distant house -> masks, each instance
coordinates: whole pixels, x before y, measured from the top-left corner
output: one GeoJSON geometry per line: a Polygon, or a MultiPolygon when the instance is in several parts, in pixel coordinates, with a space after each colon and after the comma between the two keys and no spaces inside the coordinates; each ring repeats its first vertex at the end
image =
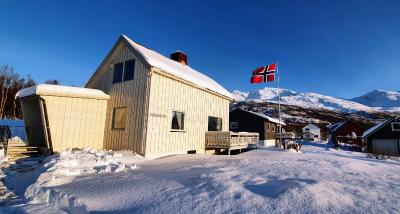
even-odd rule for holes
{"type": "Polygon", "coordinates": [[[363,133],[362,139],[366,142],[369,153],[396,156],[400,156],[400,117],[396,116],[389,119],[370,128],[363,133]]]}
{"type": "MultiPolygon", "coordinates": [[[[97,112],[105,117],[102,134],[102,144],[104,149],[133,151],[148,157],[156,157],[171,154],[205,152],[205,136],[207,131],[229,131],[229,105],[232,100],[232,95],[224,88],[215,81],[190,67],[187,56],[181,52],[174,52],[169,58],[139,44],[122,34],[84,87],[99,90],[110,96],[104,112],[97,112]]],[[[85,119],[73,120],[68,120],[69,114],[66,108],[65,113],[69,128],[80,123],[85,119]]],[[[61,127],[50,123],[49,130],[50,134],[61,127]]],[[[69,106],[69,102],[62,106],[69,106]]],[[[36,122],[33,126],[40,126],[36,122]]],[[[60,135],[63,139],[66,135],[60,135]]]]}
{"type": "MultiPolygon", "coordinates": [[[[279,132],[279,119],[273,118],[260,113],[258,113],[238,108],[229,112],[230,131],[241,132],[255,132],[259,133],[259,139],[261,144],[265,146],[275,146],[275,142],[277,135],[279,132]]],[[[282,126],[285,126],[285,123],[281,121],[282,126]]]]}
{"type": "Polygon", "coordinates": [[[321,137],[321,131],[319,127],[313,124],[308,124],[308,125],[302,128],[302,133],[303,139],[310,141],[320,141],[321,137]]]}
{"type": "Polygon", "coordinates": [[[328,141],[336,145],[353,145],[362,147],[363,143],[361,138],[363,133],[363,129],[353,122],[349,121],[344,121],[346,122],[341,122],[328,126],[329,130],[329,132],[328,141]]]}

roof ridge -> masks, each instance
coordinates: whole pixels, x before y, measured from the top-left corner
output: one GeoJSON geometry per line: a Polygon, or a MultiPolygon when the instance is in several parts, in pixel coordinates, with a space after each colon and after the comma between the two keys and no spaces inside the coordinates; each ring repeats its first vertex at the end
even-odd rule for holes
{"type": "Polygon", "coordinates": [[[198,71],[187,65],[183,65],[161,54],[154,50],[140,44],[134,41],[125,35],[121,33],[121,38],[128,42],[147,62],[150,66],[158,68],[167,73],[171,74],[180,78],[184,80],[192,83],[200,87],[205,88],[218,94],[233,100],[232,94],[214,80],[206,75],[198,71]]]}

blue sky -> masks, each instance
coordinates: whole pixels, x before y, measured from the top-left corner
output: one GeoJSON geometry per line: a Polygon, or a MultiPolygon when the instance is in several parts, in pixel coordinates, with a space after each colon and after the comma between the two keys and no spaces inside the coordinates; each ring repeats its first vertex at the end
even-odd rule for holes
{"type": "Polygon", "coordinates": [[[275,87],[275,83],[251,85],[249,81],[251,71],[258,66],[279,61],[282,87],[298,91],[319,93],[346,98],[351,98],[365,93],[373,89],[400,90],[400,1],[375,1],[371,0],[355,1],[314,1],[310,0],[298,1],[170,1],[24,1],[0,0],[0,64],[11,64],[21,75],[29,74],[40,83],[48,79],[57,79],[66,85],[82,86],[86,82],[108,52],[121,33],[125,34],[134,40],[167,56],[175,50],[182,50],[188,54],[189,65],[211,77],[229,90],[236,89],[244,91],[259,89],[266,86],[275,87]]]}

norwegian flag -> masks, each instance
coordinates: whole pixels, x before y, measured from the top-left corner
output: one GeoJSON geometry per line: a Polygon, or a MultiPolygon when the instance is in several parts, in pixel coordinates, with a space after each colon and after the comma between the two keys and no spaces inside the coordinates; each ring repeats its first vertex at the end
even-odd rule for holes
{"type": "Polygon", "coordinates": [[[260,67],[256,69],[252,72],[252,76],[250,80],[251,83],[258,83],[269,82],[273,82],[275,79],[275,73],[277,69],[277,65],[275,64],[271,64],[266,66],[260,67]]]}

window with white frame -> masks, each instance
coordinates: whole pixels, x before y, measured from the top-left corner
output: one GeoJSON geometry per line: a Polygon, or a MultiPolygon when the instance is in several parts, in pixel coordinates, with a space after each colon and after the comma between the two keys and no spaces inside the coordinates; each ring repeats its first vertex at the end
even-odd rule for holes
{"type": "Polygon", "coordinates": [[[213,116],[209,116],[208,119],[208,131],[221,131],[222,129],[222,118],[214,117],[213,116]]]}
{"type": "Polygon", "coordinates": [[[135,65],[135,60],[133,59],[114,64],[113,78],[112,83],[117,83],[125,81],[133,80],[134,79],[135,65]]]}
{"type": "Polygon", "coordinates": [[[114,83],[112,84],[122,82],[123,72],[123,63],[118,63],[114,65],[113,79],[112,83],[114,83]]]}
{"type": "Polygon", "coordinates": [[[129,60],[125,62],[124,67],[124,76],[123,80],[126,81],[135,79],[134,78],[134,72],[135,64],[135,60],[129,60]]]}
{"type": "Polygon", "coordinates": [[[184,130],[184,120],[185,116],[184,112],[174,111],[172,113],[172,122],[171,127],[172,131],[176,130],[178,131],[180,130],[184,130]]]}
{"type": "Polygon", "coordinates": [[[391,123],[392,131],[400,131],[400,122],[393,122],[391,123]]]}

